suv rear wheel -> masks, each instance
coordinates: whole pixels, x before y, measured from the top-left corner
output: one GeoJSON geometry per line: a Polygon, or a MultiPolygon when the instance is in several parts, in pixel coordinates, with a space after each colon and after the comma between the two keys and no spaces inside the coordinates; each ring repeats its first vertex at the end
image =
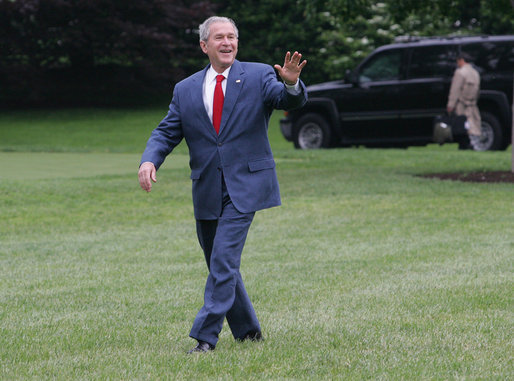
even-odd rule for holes
{"type": "Polygon", "coordinates": [[[307,149],[311,149],[328,148],[331,143],[331,133],[330,128],[325,118],[317,114],[310,113],[301,117],[296,124],[296,127],[294,133],[294,144],[296,148],[307,149]]]}
{"type": "Polygon", "coordinates": [[[497,118],[493,115],[487,112],[481,112],[481,127],[482,133],[480,137],[471,140],[471,146],[475,151],[498,150],[502,149],[503,145],[503,136],[501,128],[497,118]]]}

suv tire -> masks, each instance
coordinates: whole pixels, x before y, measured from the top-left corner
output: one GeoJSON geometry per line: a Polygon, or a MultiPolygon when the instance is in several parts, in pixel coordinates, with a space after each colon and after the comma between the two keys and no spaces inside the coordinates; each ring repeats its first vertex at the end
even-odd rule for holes
{"type": "Polygon", "coordinates": [[[295,147],[302,149],[311,149],[328,148],[331,144],[331,131],[326,119],[318,114],[310,113],[301,117],[296,124],[293,138],[295,147]]]}
{"type": "Polygon", "coordinates": [[[493,114],[486,112],[481,112],[481,120],[482,136],[472,145],[472,149],[477,151],[496,150],[500,150],[504,148],[503,141],[503,134],[498,120],[493,114]]]}

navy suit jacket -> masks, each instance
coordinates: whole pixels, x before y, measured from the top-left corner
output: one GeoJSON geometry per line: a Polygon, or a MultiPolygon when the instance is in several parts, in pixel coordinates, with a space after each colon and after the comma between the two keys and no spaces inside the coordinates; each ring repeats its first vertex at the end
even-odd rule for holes
{"type": "Polygon", "coordinates": [[[215,131],[206,111],[203,100],[203,83],[206,72],[209,66],[176,84],[168,114],[151,134],[142,157],[141,163],[148,161],[153,163],[158,169],[168,155],[184,137],[189,149],[195,219],[215,219],[220,216],[222,205],[222,173],[233,205],[244,214],[281,204],[274,160],[268,138],[268,122],[273,109],[290,109],[302,106],[307,101],[307,93],[304,85],[300,80],[301,94],[294,96],[288,93],[283,83],[278,81],[274,69],[266,64],[240,62],[235,59],[228,76],[219,135],[215,131]]]}

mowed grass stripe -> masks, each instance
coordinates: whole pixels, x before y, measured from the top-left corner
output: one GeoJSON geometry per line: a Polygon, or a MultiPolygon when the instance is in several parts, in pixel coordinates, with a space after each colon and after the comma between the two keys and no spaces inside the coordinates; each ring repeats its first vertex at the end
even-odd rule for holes
{"type": "MultiPolygon", "coordinates": [[[[0,172],[0,180],[32,180],[73,177],[88,177],[108,175],[137,174],[141,155],[135,154],[82,153],[53,153],[31,152],[0,152],[0,161],[2,165],[0,172]]],[[[175,154],[172,160],[167,160],[161,168],[181,168],[188,165],[189,156],[182,154],[175,154]]]]}

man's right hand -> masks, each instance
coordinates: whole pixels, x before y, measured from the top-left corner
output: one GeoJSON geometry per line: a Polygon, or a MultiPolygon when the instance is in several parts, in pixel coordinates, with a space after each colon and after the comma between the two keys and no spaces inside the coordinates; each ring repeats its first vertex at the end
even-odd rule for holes
{"type": "Polygon", "coordinates": [[[156,182],[156,168],[152,162],[143,162],[140,167],[138,174],[139,182],[142,189],[150,193],[152,186],[151,181],[156,182]]]}

